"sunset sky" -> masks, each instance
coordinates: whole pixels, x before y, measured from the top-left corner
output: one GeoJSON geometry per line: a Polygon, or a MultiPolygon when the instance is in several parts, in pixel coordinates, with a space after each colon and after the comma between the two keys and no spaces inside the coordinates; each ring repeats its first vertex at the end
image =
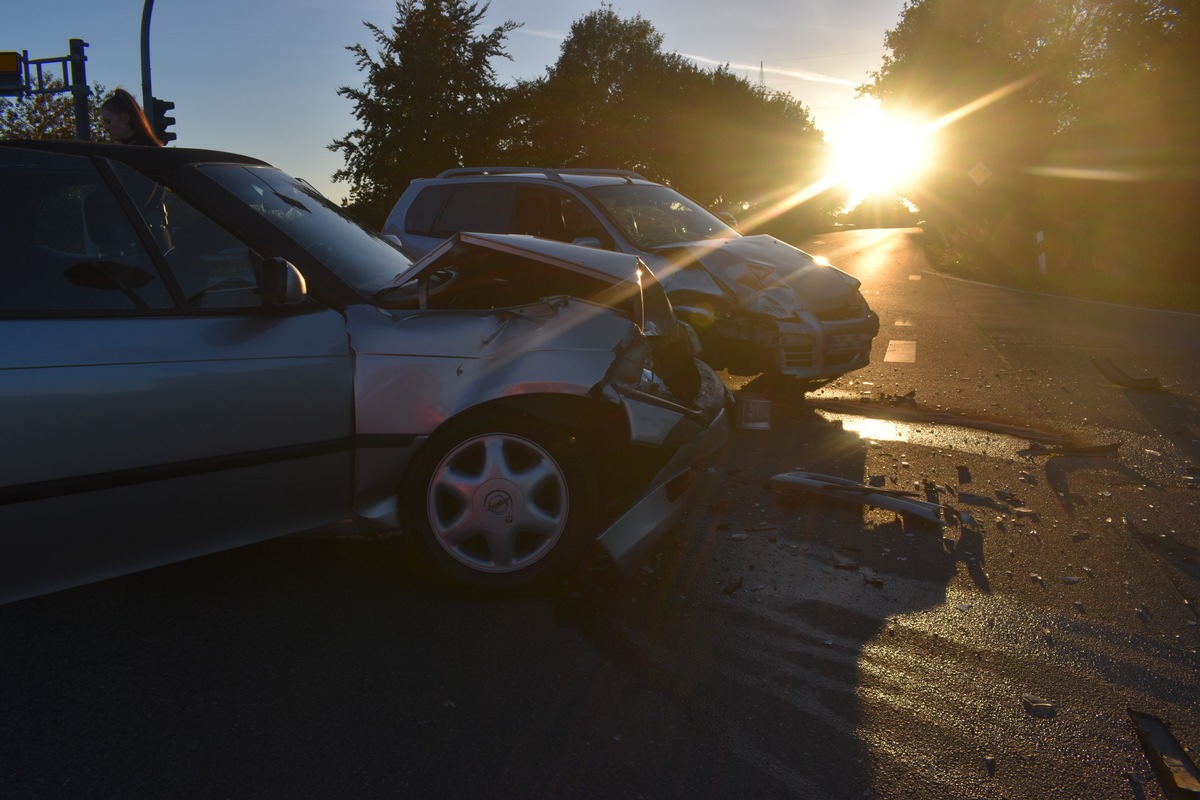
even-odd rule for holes
{"type": "MultiPolygon", "coordinates": [[[[157,0],[153,8],[150,41],[153,94],[175,102],[177,145],[232,150],[261,158],[311,182],[336,200],[347,190],[330,179],[343,162],[326,145],[355,127],[349,102],[335,94],[338,86],[363,84],[346,46],[361,43],[375,50],[363,20],[388,28],[396,17],[392,0],[261,0],[252,3],[227,0],[157,0]]],[[[880,65],[885,31],[898,23],[905,0],[750,0],[742,2],[643,0],[636,5],[611,4],[623,19],[639,13],[664,36],[663,50],[687,56],[706,68],[725,63],[750,80],[790,94],[808,107],[817,125],[832,142],[851,140],[872,119],[873,103],[855,99],[855,87],[880,65]]],[[[88,78],[110,89],[121,86],[142,97],[141,44],[142,0],[62,0],[49,4],[19,3],[7,11],[0,35],[0,50],[28,51],[30,59],[66,56],[72,37],[88,42],[88,78]]],[[[488,9],[483,32],[510,19],[525,26],[509,34],[507,49],[513,60],[494,64],[501,82],[538,77],[557,59],[560,43],[574,22],[601,5],[568,0],[495,0],[488,9]]]]}

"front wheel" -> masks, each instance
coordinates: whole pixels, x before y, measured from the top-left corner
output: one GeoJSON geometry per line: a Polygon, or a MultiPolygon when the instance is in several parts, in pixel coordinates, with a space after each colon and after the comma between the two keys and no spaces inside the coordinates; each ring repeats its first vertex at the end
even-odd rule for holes
{"type": "Polygon", "coordinates": [[[587,545],[587,528],[594,514],[574,443],[567,437],[556,435],[521,418],[504,416],[457,425],[434,436],[418,459],[408,481],[406,506],[410,509],[410,517],[438,566],[456,581],[487,588],[513,588],[538,583],[562,573],[587,545]]]}

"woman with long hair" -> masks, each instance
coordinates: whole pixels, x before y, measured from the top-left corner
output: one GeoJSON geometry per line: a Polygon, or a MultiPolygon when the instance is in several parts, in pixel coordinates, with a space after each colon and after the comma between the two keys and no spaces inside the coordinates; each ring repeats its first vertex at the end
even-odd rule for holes
{"type": "Polygon", "coordinates": [[[118,143],[162,147],[163,143],[158,139],[143,111],[133,96],[126,90],[118,88],[103,102],[100,108],[101,121],[111,140],[118,143]]]}

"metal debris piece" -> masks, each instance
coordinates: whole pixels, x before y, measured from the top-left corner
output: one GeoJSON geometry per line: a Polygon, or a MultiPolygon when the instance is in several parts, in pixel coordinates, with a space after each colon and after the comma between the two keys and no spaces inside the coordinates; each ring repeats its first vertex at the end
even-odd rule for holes
{"type": "Polygon", "coordinates": [[[1158,377],[1144,377],[1136,378],[1129,375],[1119,368],[1107,358],[1092,356],[1091,360],[1093,364],[1104,377],[1113,383],[1124,388],[1153,391],[1161,391],[1165,388],[1158,377]]]}
{"type": "Polygon", "coordinates": [[[894,511],[900,514],[921,519],[940,526],[943,522],[942,513],[944,506],[915,498],[915,492],[874,488],[845,478],[800,471],[793,471],[774,476],[770,480],[770,488],[774,491],[788,494],[798,492],[812,493],[833,499],[869,505],[894,511]]]}
{"type": "Polygon", "coordinates": [[[1200,771],[1172,733],[1168,724],[1153,715],[1130,708],[1128,711],[1148,761],[1163,787],[1165,793],[1170,800],[1179,800],[1200,798],[1200,771]]]}

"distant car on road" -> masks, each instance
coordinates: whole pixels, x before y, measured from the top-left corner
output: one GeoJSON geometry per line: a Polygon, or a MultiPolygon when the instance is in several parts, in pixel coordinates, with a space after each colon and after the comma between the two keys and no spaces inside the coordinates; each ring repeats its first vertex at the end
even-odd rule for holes
{"type": "Polygon", "coordinates": [[[720,218],[674,190],[628,171],[515,167],[480,167],[448,170],[433,178],[413,181],[394,206],[382,230],[397,237],[407,251],[418,256],[431,250],[447,237],[461,231],[526,234],[640,256],[665,287],[678,316],[696,330],[706,362],[737,375],[765,374],[792,378],[803,389],[812,389],[867,365],[880,322],[859,291],[860,282],[825,262],[767,235],[742,236],[720,218]]]}
{"type": "Polygon", "coordinates": [[[273,537],[353,520],[369,530],[395,528],[420,536],[436,564],[458,581],[493,588],[516,587],[560,575],[596,541],[623,568],[629,569],[680,513],[692,462],[719,447],[727,435],[727,391],[678,325],[662,289],[636,257],[525,237],[463,234],[443,242],[418,264],[299,180],[253,158],[227,153],[70,142],[0,142],[0,420],[0,603],[273,537]]]}

